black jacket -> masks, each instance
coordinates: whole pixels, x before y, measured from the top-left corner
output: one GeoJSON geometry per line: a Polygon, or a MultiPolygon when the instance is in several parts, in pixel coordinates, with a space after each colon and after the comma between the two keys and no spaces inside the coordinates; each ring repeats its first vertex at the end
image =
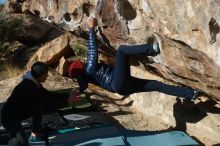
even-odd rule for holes
{"type": "Polygon", "coordinates": [[[87,60],[85,69],[84,73],[80,76],[79,76],[77,80],[79,84],[81,91],[85,90],[88,86],[88,83],[92,83],[101,87],[107,90],[112,92],[113,91],[111,85],[111,84],[113,77],[113,68],[105,64],[98,63],[98,51],[96,41],[96,35],[94,29],[91,28],[89,31],[88,48],[87,56],[87,60]]]}
{"type": "Polygon", "coordinates": [[[20,121],[33,116],[34,115],[41,115],[43,111],[51,111],[64,107],[68,105],[67,101],[68,95],[68,93],[57,93],[46,90],[41,84],[37,85],[36,83],[29,79],[23,79],[14,89],[12,93],[4,105],[1,111],[1,115],[11,119],[12,118],[20,121]]]}
{"type": "Polygon", "coordinates": [[[23,120],[29,117],[30,117],[34,114],[41,114],[42,110],[42,106],[44,97],[48,94],[48,91],[41,86],[43,85],[39,85],[39,87],[31,80],[27,79],[23,79],[23,81],[18,84],[14,89],[12,93],[6,102],[1,111],[2,115],[7,116],[13,117],[15,119],[19,120],[23,120]]]}

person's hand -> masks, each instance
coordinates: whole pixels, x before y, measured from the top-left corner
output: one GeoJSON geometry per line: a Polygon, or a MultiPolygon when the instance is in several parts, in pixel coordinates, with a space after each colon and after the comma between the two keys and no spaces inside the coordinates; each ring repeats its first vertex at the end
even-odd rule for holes
{"type": "Polygon", "coordinates": [[[87,17],[87,23],[89,28],[93,28],[95,23],[95,19],[91,17],[87,17]]]}
{"type": "Polygon", "coordinates": [[[86,19],[88,27],[91,28],[96,27],[98,25],[97,18],[96,20],[95,16],[92,15],[90,16],[89,17],[84,14],[84,16],[86,19]]]}
{"type": "Polygon", "coordinates": [[[77,91],[71,91],[68,99],[68,105],[71,106],[75,103],[79,102],[80,100],[80,93],[77,91]]]}

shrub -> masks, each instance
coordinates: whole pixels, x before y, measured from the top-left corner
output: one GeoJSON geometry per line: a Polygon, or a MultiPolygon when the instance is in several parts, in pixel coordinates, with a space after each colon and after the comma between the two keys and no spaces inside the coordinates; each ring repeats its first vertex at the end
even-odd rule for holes
{"type": "Polygon", "coordinates": [[[11,42],[15,40],[19,35],[19,33],[20,35],[22,31],[21,26],[22,20],[20,19],[11,19],[13,20],[7,19],[3,19],[1,20],[0,21],[0,42],[11,42]]]}
{"type": "Polygon", "coordinates": [[[4,63],[0,61],[1,65],[0,66],[0,80],[2,80],[16,76],[24,72],[24,69],[22,69],[18,67],[17,66],[12,64],[13,63],[5,63],[4,61],[4,63]]]}
{"type": "Polygon", "coordinates": [[[2,14],[0,16],[0,54],[4,56],[6,56],[12,51],[10,45],[14,41],[17,39],[22,32],[23,31],[21,25],[22,25],[22,21],[21,19],[13,18],[15,19],[10,19],[6,16],[2,14]]]}
{"type": "Polygon", "coordinates": [[[77,43],[74,43],[70,45],[76,55],[76,58],[81,59],[82,59],[86,58],[87,54],[87,50],[85,46],[77,43]]]}

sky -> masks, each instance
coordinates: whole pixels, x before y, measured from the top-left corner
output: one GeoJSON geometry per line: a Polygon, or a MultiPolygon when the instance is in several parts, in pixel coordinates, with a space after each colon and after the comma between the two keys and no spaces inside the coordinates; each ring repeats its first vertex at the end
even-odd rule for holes
{"type": "Polygon", "coordinates": [[[6,1],[4,0],[0,0],[0,4],[4,3],[6,1]]]}

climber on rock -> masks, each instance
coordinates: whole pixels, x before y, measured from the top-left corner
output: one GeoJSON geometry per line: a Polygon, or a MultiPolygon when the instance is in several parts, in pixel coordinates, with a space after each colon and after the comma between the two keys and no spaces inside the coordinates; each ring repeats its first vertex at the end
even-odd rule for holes
{"type": "Polygon", "coordinates": [[[68,69],[68,73],[71,78],[76,78],[80,87],[82,93],[88,86],[88,82],[99,86],[111,92],[115,92],[122,95],[128,95],[134,93],[143,92],[156,91],[171,95],[185,98],[190,100],[194,100],[198,95],[198,91],[191,88],[175,86],[166,84],[155,80],[150,80],[142,79],[131,76],[130,71],[129,56],[136,55],[140,55],[155,56],[160,53],[160,45],[158,39],[154,38],[154,44],[128,45],[121,45],[117,50],[114,67],[110,67],[109,65],[98,63],[98,51],[96,41],[96,34],[94,28],[94,18],[88,18],[87,22],[89,29],[88,47],[87,60],[85,64],[80,61],[73,61],[71,65],[70,65],[68,69]]]}

